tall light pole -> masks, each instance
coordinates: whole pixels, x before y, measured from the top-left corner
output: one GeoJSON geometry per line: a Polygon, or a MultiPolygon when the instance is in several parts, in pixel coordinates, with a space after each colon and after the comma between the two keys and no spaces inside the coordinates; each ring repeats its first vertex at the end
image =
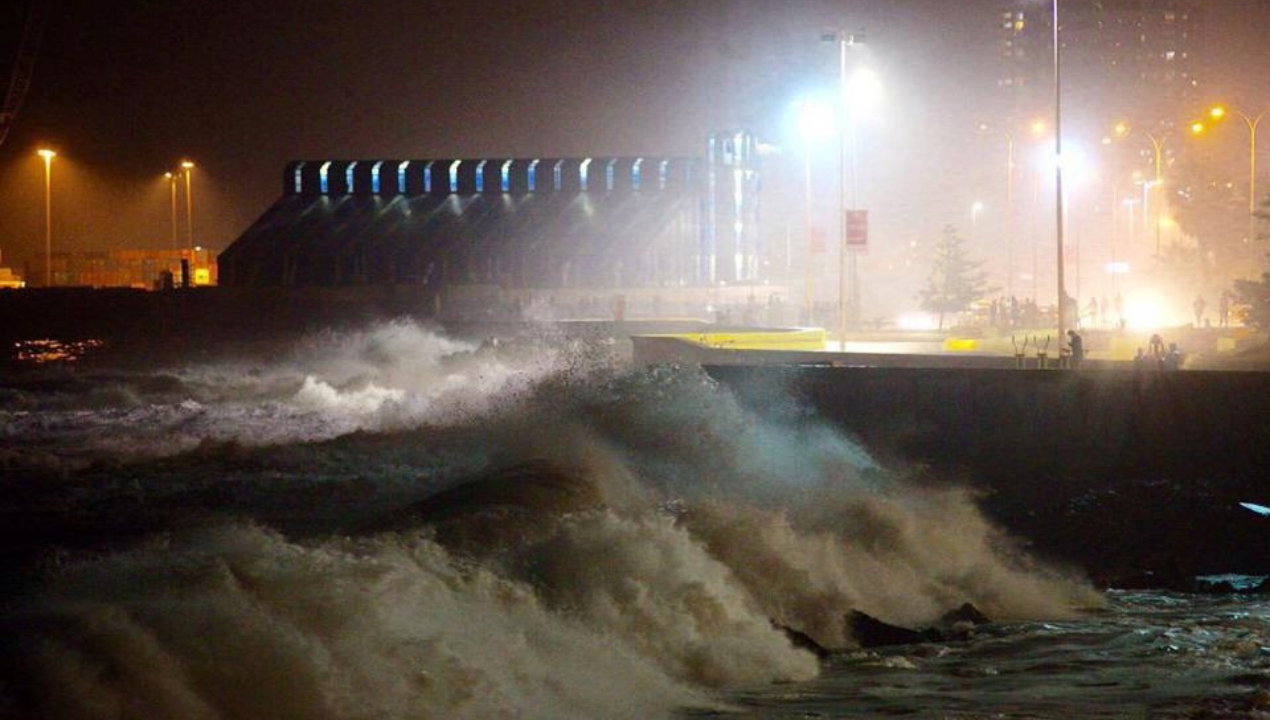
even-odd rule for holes
{"type": "Polygon", "coordinates": [[[1256,135],[1258,126],[1265,116],[1265,111],[1253,118],[1238,109],[1228,109],[1221,106],[1210,109],[1210,116],[1216,120],[1220,120],[1229,112],[1233,112],[1243,120],[1249,129],[1249,214],[1256,213],[1256,135]]]}
{"type": "Polygon", "coordinates": [[[193,227],[192,190],[191,186],[192,180],[192,171],[195,166],[193,162],[184,159],[180,165],[184,172],[186,183],[187,225],[187,237],[188,247],[192,249],[194,247],[193,236],[193,227]]]}
{"type": "Polygon", "coordinates": [[[1064,267],[1064,234],[1063,211],[1064,207],[1063,184],[1061,90],[1061,44],[1059,0],[1052,0],[1053,59],[1054,75],[1055,170],[1056,180],[1056,234],[1057,268],[1056,276],[1058,301],[1057,310],[1057,328],[1058,340],[1061,346],[1066,336],[1065,308],[1066,302],[1064,267]]]}
{"type": "Polygon", "coordinates": [[[852,83],[847,74],[849,48],[864,43],[864,34],[839,30],[822,36],[823,41],[837,41],[839,52],[839,105],[841,113],[840,146],[839,158],[840,164],[839,309],[839,331],[841,339],[845,343],[848,322],[847,301],[847,263],[850,258],[851,289],[854,300],[853,311],[859,312],[860,292],[855,253],[849,249],[849,226],[848,211],[856,206],[857,183],[855,131],[858,111],[869,93],[877,93],[876,79],[865,71],[859,71],[852,104],[852,83]]]}
{"type": "Polygon", "coordinates": [[[177,195],[177,189],[178,179],[177,175],[169,171],[163,175],[168,181],[170,189],[171,242],[171,249],[176,250],[178,246],[177,195]]]}
{"type": "MultiPolygon", "coordinates": [[[[1160,214],[1162,207],[1159,196],[1160,189],[1163,183],[1162,176],[1163,148],[1164,137],[1159,137],[1147,130],[1136,130],[1148,139],[1153,150],[1154,158],[1154,180],[1151,186],[1156,196],[1154,221],[1155,257],[1159,258],[1161,241],[1160,214]]],[[[1115,130],[1117,137],[1123,138],[1135,131],[1126,124],[1122,122],[1116,125],[1115,130]]]]}
{"type": "Polygon", "coordinates": [[[46,258],[45,287],[52,287],[51,255],[51,242],[52,238],[51,225],[51,166],[53,158],[58,154],[50,149],[39,149],[36,153],[44,159],[45,199],[46,258]]]}

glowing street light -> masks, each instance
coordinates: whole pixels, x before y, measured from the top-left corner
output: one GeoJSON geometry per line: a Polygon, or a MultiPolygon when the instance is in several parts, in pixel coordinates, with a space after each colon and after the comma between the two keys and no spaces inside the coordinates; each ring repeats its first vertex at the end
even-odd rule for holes
{"type": "Polygon", "coordinates": [[[1154,169],[1155,177],[1152,186],[1157,196],[1155,215],[1155,253],[1158,258],[1160,251],[1160,203],[1158,195],[1163,183],[1162,174],[1163,148],[1164,137],[1159,137],[1147,130],[1135,129],[1124,122],[1118,122],[1114,129],[1115,137],[1123,139],[1135,132],[1142,134],[1149,140],[1154,152],[1154,169]]]}
{"type": "Polygon", "coordinates": [[[45,171],[45,206],[46,244],[45,287],[52,287],[51,256],[51,242],[52,238],[51,225],[51,164],[57,153],[50,149],[38,149],[37,154],[43,158],[45,171]]]}
{"type": "Polygon", "coordinates": [[[190,248],[194,248],[193,235],[193,227],[192,190],[191,186],[192,180],[192,171],[195,167],[194,163],[188,160],[183,160],[179,165],[183,169],[186,182],[187,222],[187,241],[190,248]]]}
{"type": "Polygon", "coordinates": [[[177,235],[178,231],[177,210],[177,190],[178,178],[176,173],[169,171],[164,173],[164,178],[168,180],[170,191],[171,240],[171,246],[173,250],[177,250],[178,242],[177,235]]]}
{"type": "Polygon", "coordinates": [[[1249,130],[1249,214],[1251,215],[1256,212],[1256,135],[1258,126],[1265,115],[1264,111],[1254,118],[1237,109],[1228,109],[1222,106],[1217,106],[1210,109],[1209,116],[1215,121],[1222,121],[1230,111],[1236,114],[1244,121],[1249,130]]]}

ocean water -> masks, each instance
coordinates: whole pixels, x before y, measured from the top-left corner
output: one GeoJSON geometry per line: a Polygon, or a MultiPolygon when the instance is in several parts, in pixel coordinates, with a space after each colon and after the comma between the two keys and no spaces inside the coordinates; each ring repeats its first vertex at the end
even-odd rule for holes
{"type": "Polygon", "coordinates": [[[1074,568],[1046,566],[983,516],[969,490],[910,479],[802,407],[746,410],[698,368],[629,368],[611,345],[541,338],[495,346],[458,340],[406,320],[309,338],[262,357],[151,367],[25,360],[0,379],[0,452],[5,588],[0,600],[0,718],[806,718],[882,717],[1033,718],[1258,717],[1269,707],[1270,626],[1265,598],[1097,590],[1074,568]],[[843,620],[854,609],[905,627],[925,627],[966,601],[994,620],[962,640],[877,649],[859,649],[843,620]],[[779,625],[805,633],[834,652],[824,660],[794,645],[779,625]]]}

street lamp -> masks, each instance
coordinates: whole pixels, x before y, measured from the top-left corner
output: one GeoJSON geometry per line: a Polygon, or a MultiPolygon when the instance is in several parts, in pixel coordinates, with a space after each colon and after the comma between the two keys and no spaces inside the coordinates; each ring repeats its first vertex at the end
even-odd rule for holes
{"type": "Polygon", "coordinates": [[[1057,308],[1057,332],[1060,348],[1066,336],[1065,329],[1065,315],[1066,297],[1064,271],[1064,213],[1062,143],[1061,82],[1061,45],[1059,0],[1052,0],[1052,26],[1054,89],[1054,117],[1056,201],[1056,276],[1058,303],[1057,308]]]}
{"type": "Polygon", "coordinates": [[[842,125],[839,136],[840,185],[839,288],[838,312],[840,341],[845,345],[848,322],[847,317],[847,261],[849,254],[851,262],[852,293],[855,300],[854,309],[858,311],[860,295],[855,253],[848,250],[848,210],[853,209],[856,201],[855,134],[855,118],[851,118],[850,140],[847,125],[851,103],[853,85],[858,96],[876,95],[878,87],[876,76],[866,71],[857,72],[854,83],[847,73],[849,49],[864,42],[864,35],[840,29],[821,36],[822,41],[837,42],[839,51],[839,105],[842,125]],[[850,168],[850,181],[847,175],[850,168]]]}
{"type": "Polygon", "coordinates": [[[1119,122],[1114,129],[1117,138],[1126,138],[1135,131],[1145,136],[1151,144],[1154,155],[1154,171],[1155,177],[1151,186],[1156,194],[1154,227],[1155,243],[1155,254],[1158,258],[1160,254],[1160,214],[1161,204],[1158,194],[1163,183],[1162,176],[1163,146],[1164,138],[1159,137],[1147,130],[1135,129],[1123,122],[1119,122]]]}
{"type": "Polygon", "coordinates": [[[194,248],[193,235],[193,228],[192,191],[191,187],[192,177],[192,171],[195,166],[193,162],[185,160],[180,163],[180,166],[184,171],[186,182],[187,220],[187,235],[188,247],[194,248]]]}
{"type": "Polygon", "coordinates": [[[51,254],[51,242],[52,238],[51,227],[51,164],[57,153],[50,149],[38,149],[37,154],[43,158],[45,171],[45,191],[46,259],[45,287],[52,287],[51,254]]]}
{"type": "Polygon", "coordinates": [[[1228,109],[1222,106],[1218,106],[1211,109],[1209,113],[1214,120],[1221,120],[1231,111],[1243,119],[1249,130],[1249,215],[1256,213],[1256,195],[1255,191],[1256,179],[1256,135],[1258,126],[1265,115],[1265,111],[1253,118],[1238,109],[1228,109]]]}
{"type": "Polygon", "coordinates": [[[177,235],[178,231],[177,214],[177,192],[178,176],[172,172],[165,172],[164,176],[168,181],[170,189],[171,242],[171,246],[173,250],[177,249],[178,242],[177,235]]]}

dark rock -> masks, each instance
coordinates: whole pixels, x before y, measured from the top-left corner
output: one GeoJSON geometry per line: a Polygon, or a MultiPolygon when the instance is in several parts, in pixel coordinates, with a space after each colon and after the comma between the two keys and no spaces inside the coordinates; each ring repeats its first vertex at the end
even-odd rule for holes
{"type": "Polygon", "coordinates": [[[858,610],[852,610],[845,617],[847,629],[860,646],[865,648],[933,642],[942,639],[942,634],[934,630],[919,631],[886,623],[858,610]]]}
{"type": "Polygon", "coordinates": [[[798,648],[807,650],[816,655],[819,659],[824,660],[830,657],[830,651],[808,635],[802,632],[784,625],[772,620],[771,623],[773,627],[783,632],[792,645],[798,648]]]}
{"type": "Polygon", "coordinates": [[[939,628],[953,628],[960,625],[966,625],[975,626],[990,623],[990,619],[975,606],[967,601],[962,606],[943,615],[939,621],[939,628]]]}

